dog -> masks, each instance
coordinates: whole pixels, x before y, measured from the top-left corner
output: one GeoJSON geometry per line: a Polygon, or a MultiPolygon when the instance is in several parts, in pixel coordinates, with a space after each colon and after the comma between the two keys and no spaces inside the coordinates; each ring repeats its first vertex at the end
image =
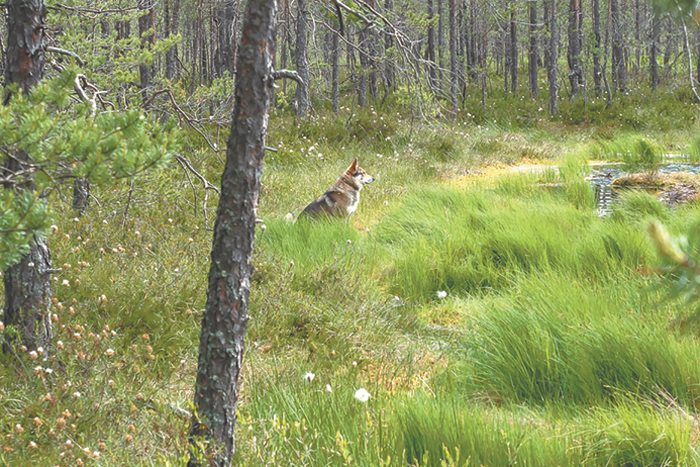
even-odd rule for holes
{"type": "Polygon", "coordinates": [[[360,192],[363,186],[374,182],[375,178],[366,173],[357,163],[357,157],[348,168],[326,192],[306,207],[299,217],[315,219],[323,216],[332,217],[349,218],[356,210],[358,206],[360,198],[360,192]]]}

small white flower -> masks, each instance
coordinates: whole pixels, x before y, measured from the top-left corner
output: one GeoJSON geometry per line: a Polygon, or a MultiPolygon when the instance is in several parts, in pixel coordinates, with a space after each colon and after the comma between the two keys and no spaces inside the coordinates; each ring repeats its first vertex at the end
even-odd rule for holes
{"type": "Polygon", "coordinates": [[[327,392],[331,393],[332,392],[332,388],[330,384],[326,384],[326,388],[327,392]]]}
{"type": "Polygon", "coordinates": [[[79,392],[75,392],[73,393],[74,397],[78,398],[81,397],[81,393],[79,392]]]}
{"type": "Polygon", "coordinates": [[[445,291],[438,291],[437,293],[437,297],[438,299],[442,299],[447,297],[447,292],[445,291]]]}
{"type": "Polygon", "coordinates": [[[363,402],[367,402],[371,396],[370,395],[368,391],[363,388],[359,388],[356,392],[354,396],[358,401],[363,402]]]}
{"type": "Polygon", "coordinates": [[[109,348],[108,348],[105,352],[106,355],[110,357],[114,355],[115,351],[113,349],[109,348]]]}
{"type": "Polygon", "coordinates": [[[315,374],[310,372],[308,372],[304,375],[304,379],[308,382],[312,382],[315,377],[315,374]]]}

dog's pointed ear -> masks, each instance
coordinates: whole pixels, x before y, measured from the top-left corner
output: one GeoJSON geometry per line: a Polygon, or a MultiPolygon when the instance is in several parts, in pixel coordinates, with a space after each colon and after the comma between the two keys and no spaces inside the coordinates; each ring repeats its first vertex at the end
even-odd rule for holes
{"type": "Polygon", "coordinates": [[[348,170],[353,171],[355,171],[357,167],[357,159],[356,157],[351,165],[348,170]]]}

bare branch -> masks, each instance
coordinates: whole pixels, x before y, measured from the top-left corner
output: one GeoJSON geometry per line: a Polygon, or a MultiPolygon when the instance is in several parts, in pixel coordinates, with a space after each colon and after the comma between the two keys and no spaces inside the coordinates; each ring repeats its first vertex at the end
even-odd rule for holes
{"type": "Polygon", "coordinates": [[[76,59],[80,66],[84,66],[87,64],[86,63],[79,55],[74,52],[59,48],[50,46],[46,46],[46,51],[70,56],[76,59]]]}

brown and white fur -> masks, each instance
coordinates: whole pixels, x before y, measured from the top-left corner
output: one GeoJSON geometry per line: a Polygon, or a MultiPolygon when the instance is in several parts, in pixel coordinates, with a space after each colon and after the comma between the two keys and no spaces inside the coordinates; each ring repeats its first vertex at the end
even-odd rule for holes
{"type": "Polygon", "coordinates": [[[323,216],[347,218],[355,212],[358,206],[360,198],[360,192],[363,186],[374,182],[375,178],[367,174],[357,163],[356,158],[350,166],[325,193],[307,206],[299,217],[317,218],[323,216]]]}

